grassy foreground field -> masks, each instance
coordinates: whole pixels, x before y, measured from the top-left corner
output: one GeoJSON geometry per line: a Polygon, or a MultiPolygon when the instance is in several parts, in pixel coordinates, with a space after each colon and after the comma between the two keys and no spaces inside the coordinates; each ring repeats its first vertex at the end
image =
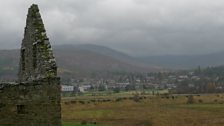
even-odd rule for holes
{"type": "Polygon", "coordinates": [[[85,122],[88,124],[86,126],[147,126],[224,126],[224,94],[213,94],[209,95],[195,95],[193,98],[193,104],[186,104],[189,99],[186,95],[166,96],[147,96],[143,95],[135,96],[129,96],[125,95],[125,97],[109,96],[93,96],[95,97],[87,96],[82,97],[66,98],[62,99],[62,116],[63,122],[69,122],[71,123],[66,123],[62,126],[78,126],[82,124],[79,122],[85,122]]]}
{"type": "MultiPolygon", "coordinates": [[[[83,126],[83,124],[79,123],[72,123],[66,122],[68,123],[63,123],[62,126],[83,126]]],[[[98,126],[100,125],[90,124],[85,124],[85,126],[98,126]]]]}

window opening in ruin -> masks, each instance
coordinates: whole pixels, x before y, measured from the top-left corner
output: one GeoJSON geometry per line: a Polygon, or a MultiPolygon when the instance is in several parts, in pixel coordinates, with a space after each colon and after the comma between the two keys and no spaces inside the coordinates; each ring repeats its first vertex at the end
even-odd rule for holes
{"type": "Polygon", "coordinates": [[[36,69],[37,65],[37,44],[34,44],[33,47],[33,68],[36,69]]]}
{"type": "Polygon", "coordinates": [[[0,113],[2,109],[2,108],[6,106],[2,103],[0,103],[0,113]]]}
{"type": "Polygon", "coordinates": [[[25,105],[17,105],[17,114],[25,114],[25,105]]]}
{"type": "Polygon", "coordinates": [[[21,51],[22,63],[22,70],[25,70],[25,49],[22,49],[21,51]]]}

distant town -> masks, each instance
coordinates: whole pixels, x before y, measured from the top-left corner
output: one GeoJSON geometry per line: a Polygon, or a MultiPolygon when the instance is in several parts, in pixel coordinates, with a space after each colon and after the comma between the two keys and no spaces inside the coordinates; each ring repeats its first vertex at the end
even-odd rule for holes
{"type": "Polygon", "coordinates": [[[84,78],[78,79],[74,78],[68,79],[63,81],[61,89],[64,95],[82,95],[83,93],[96,92],[103,92],[116,93],[128,91],[137,91],[143,93],[159,94],[161,90],[167,93],[182,93],[186,94],[209,93],[219,93],[224,91],[224,79],[223,75],[224,71],[224,67],[212,67],[202,68],[198,67],[197,69],[191,70],[186,70],[174,72],[169,72],[147,73],[142,74],[138,73],[116,73],[113,77],[109,78],[84,78]]]}

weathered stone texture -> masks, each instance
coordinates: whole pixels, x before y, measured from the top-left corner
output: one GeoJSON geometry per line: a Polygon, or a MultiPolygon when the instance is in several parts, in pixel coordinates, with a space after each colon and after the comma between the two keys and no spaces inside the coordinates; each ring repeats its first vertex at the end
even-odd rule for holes
{"type": "Polygon", "coordinates": [[[0,126],[61,126],[61,124],[60,119],[61,121],[60,94],[57,92],[60,92],[60,82],[59,78],[44,78],[46,79],[37,80],[32,82],[13,84],[4,84],[4,87],[0,88],[0,126]]]}
{"type": "Polygon", "coordinates": [[[21,53],[20,61],[19,74],[19,81],[25,81],[37,79],[47,77],[53,77],[57,75],[57,70],[55,58],[54,58],[50,43],[48,37],[47,37],[43,22],[37,5],[33,5],[29,8],[28,12],[25,30],[24,34],[24,38],[22,42],[21,53]]]}
{"type": "Polygon", "coordinates": [[[19,72],[18,77],[18,82],[12,83],[4,83],[0,84],[0,126],[61,126],[60,86],[60,79],[57,75],[57,68],[55,59],[48,39],[46,33],[37,5],[32,5],[29,9],[26,24],[23,42],[22,41],[20,64],[19,72]]]}

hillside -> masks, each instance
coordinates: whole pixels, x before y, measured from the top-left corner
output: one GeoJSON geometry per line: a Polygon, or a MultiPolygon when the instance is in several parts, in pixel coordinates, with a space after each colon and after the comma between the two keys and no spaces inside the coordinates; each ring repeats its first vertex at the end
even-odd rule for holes
{"type": "MultiPolygon", "coordinates": [[[[94,73],[103,74],[107,73],[108,72],[148,72],[157,71],[160,69],[157,67],[153,67],[140,62],[139,62],[133,58],[127,55],[111,49],[102,46],[90,45],[76,45],[78,46],[70,45],[59,45],[61,46],[57,46],[53,47],[58,66],[59,66],[58,72],[60,76],[65,77],[71,77],[88,76],[94,73]]],[[[19,50],[1,50],[0,53],[0,78],[5,79],[3,80],[10,79],[15,79],[16,77],[19,61],[19,50]]]]}
{"type": "MultiPolygon", "coordinates": [[[[178,69],[188,69],[195,68],[199,66],[203,67],[212,66],[220,66],[224,65],[224,52],[202,55],[178,55],[174,56],[170,55],[164,56],[159,56],[137,57],[133,57],[115,50],[102,46],[87,44],[83,45],[62,45],[54,46],[54,51],[59,68],[58,71],[59,75],[63,77],[70,77],[89,76],[93,74],[97,74],[104,75],[107,73],[116,72],[149,72],[160,71],[164,68],[173,69],[177,70],[178,69]]],[[[17,73],[19,61],[19,50],[0,50],[0,78],[5,80],[9,79],[10,80],[15,79],[17,73]]]]}
{"type": "Polygon", "coordinates": [[[220,66],[224,65],[224,52],[220,52],[216,53],[200,55],[176,55],[158,56],[152,56],[142,57],[138,57],[138,60],[148,64],[155,65],[155,64],[159,66],[171,69],[190,69],[195,68],[199,66],[203,67],[214,66],[220,66]]]}

